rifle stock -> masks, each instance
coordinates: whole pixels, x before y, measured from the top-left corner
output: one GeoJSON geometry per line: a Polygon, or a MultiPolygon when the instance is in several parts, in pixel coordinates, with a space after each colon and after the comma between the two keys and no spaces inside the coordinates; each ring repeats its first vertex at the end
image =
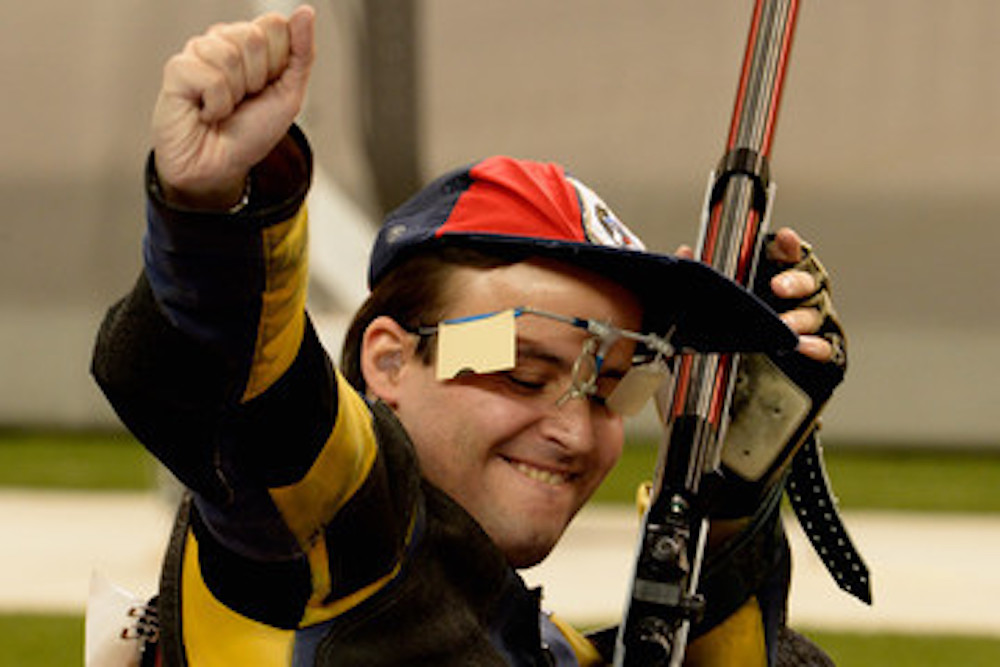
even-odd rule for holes
{"type": "MultiPolygon", "coordinates": [[[[657,399],[665,429],[654,474],[652,499],[643,520],[627,605],[616,641],[614,663],[617,667],[668,665],[677,666],[683,662],[690,625],[697,620],[706,603],[697,592],[708,529],[708,511],[715,485],[710,483],[719,473],[739,354],[686,354],[675,360],[673,385],[657,399]]],[[[707,187],[696,254],[699,259],[745,287],[752,284],[774,194],[768,171],[769,156],[798,7],[797,0],[756,0],[725,152],[707,187]]]]}

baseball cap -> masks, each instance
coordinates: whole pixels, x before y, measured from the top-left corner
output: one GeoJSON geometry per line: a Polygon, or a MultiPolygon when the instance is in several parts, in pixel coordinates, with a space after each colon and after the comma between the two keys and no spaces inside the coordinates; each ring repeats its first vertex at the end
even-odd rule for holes
{"type": "Polygon", "coordinates": [[[673,327],[672,344],[701,352],[772,351],[794,348],[798,338],[762,300],[702,262],[647,251],[639,238],[617,217],[599,196],[557,164],[497,156],[443,174],[387,216],[374,244],[369,267],[369,286],[373,289],[386,274],[407,257],[450,245],[469,248],[515,260],[537,257],[555,259],[593,271],[626,287],[637,295],[643,305],[647,328],[662,335],[673,327]]]}

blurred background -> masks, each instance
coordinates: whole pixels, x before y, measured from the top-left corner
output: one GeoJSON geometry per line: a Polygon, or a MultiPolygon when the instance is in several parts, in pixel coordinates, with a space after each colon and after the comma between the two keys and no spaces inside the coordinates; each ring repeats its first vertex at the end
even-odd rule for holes
{"type": "MultiPolygon", "coordinates": [[[[794,226],[816,246],[835,279],[835,297],[850,335],[851,373],[825,419],[828,439],[989,446],[1000,443],[994,409],[1000,396],[993,374],[1000,365],[1000,268],[993,245],[999,242],[1000,88],[1000,5],[989,0],[942,3],[926,0],[845,1],[803,4],[773,153],[772,172],[779,187],[772,221],[794,226]]],[[[381,211],[439,172],[495,152],[558,161],[594,187],[653,248],[664,251],[694,240],[705,181],[723,149],[752,3],[747,0],[704,3],[577,0],[573,2],[402,0],[376,2],[319,2],[319,58],[303,122],[316,150],[323,190],[355,208],[360,224],[380,219],[381,211]]],[[[143,226],[142,169],[146,155],[148,121],[165,59],[212,22],[250,16],[277,3],[225,0],[69,3],[45,0],[8,8],[0,29],[4,95],[0,198],[5,213],[0,239],[0,424],[81,426],[113,420],[87,373],[89,349],[102,311],[137,275],[143,226]]],[[[363,294],[364,227],[357,243],[315,244],[316,264],[332,267],[313,295],[336,295],[320,304],[332,312],[349,310],[363,294]]]]}
{"type": "MultiPolygon", "coordinates": [[[[343,317],[363,298],[367,245],[378,218],[418,186],[446,169],[495,153],[558,161],[601,193],[621,217],[657,251],[694,242],[707,175],[721,156],[753,3],[748,0],[682,1],[379,0],[317,1],[319,54],[302,123],[311,139],[318,167],[313,197],[313,306],[329,343],[336,346],[343,317]]],[[[815,246],[834,277],[834,295],[850,338],[849,378],[825,412],[825,438],[837,448],[976,453],[972,468],[994,463],[1000,442],[996,405],[1000,404],[1000,264],[994,244],[1000,245],[1000,123],[1000,4],[990,0],[943,3],[930,0],[803,2],[772,157],[772,173],[778,186],[772,224],[793,226],[815,246]]],[[[138,276],[143,225],[142,171],[148,150],[148,122],[165,59],[213,22],[248,18],[265,9],[289,10],[295,3],[236,0],[175,0],[170,3],[42,0],[5,7],[0,36],[4,96],[0,161],[0,429],[15,433],[116,431],[116,421],[88,375],[90,348],[103,312],[138,276]]],[[[865,478],[876,488],[897,469],[892,462],[865,478]]]]}

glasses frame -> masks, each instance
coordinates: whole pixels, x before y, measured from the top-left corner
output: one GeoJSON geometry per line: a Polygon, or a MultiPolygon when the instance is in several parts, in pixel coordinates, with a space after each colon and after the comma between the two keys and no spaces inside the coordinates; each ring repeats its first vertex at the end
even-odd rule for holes
{"type": "MultiPolygon", "coordinates": [[[[574,316],[568,316],[528,306],[512,308],[515,318],[525,315],[533,315],[563,323],[586,332],[590,335],[584,342],[580,353],[572,364],[570,385],[557,401],[555,405],[560,406],[575,398],[588,399],[596,396],[598,378],[608,351],[618,340],[627,339],[644,345],[655,354],[641,366],[671,359],[677,353],[670,340],[675,329],[671,328],[664,336],[651,333],[643,333],[617,327],[609,322],[574,316]],[[586,368],[587,359],[593,359],[593,364],[586,368]]],[[[411,332],[421,337],[435,335],[442,324],[448,325],[459,324],[488,318],[510,309],[506,309],[457,318],[442,320],[438,324],[416,326],[411,332]]]]}

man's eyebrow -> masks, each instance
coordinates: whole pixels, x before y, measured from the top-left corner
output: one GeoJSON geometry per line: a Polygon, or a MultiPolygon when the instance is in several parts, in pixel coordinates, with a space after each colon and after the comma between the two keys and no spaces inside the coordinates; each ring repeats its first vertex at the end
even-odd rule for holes
{"type": "MultiPolygon", "coordinates": [[[[572,368],[576,358],[568,359],[553,352],[541,344],[519,339],[517,345],[517,357],[519,361],[525,358],[542,362],[550,365],[561,371],[569,372],[572,368]]],[[[628,372],[628,368],[624,369],[604,364],[598,376],[616,380],[620,380],[628,372]]]]}
{"type": "Polygon", "coordinates": [[[567,371],[572,368],[574,359],[568,359],[552,351],[542,344],[526,341],[519,339],[517,343],[517,356],[518,360],[525,358],[542,362],[553,366],[562,371],[567,371]]]}

